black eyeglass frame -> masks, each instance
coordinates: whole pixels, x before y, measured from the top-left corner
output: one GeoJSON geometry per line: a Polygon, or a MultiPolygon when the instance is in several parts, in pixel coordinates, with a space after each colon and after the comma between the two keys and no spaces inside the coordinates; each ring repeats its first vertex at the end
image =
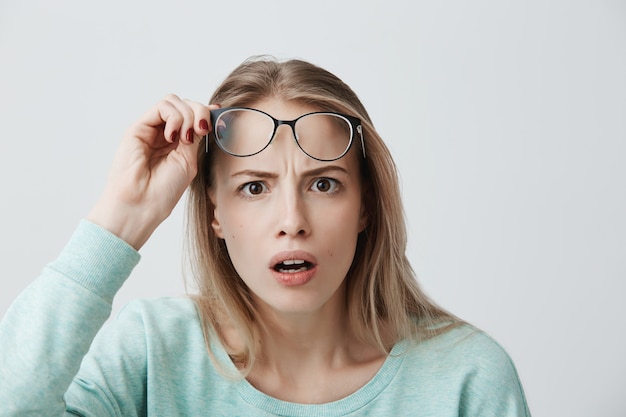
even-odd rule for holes
{"type": "MultiPolygon", "coordinates": [[[[346,155],[354,142],[355,132],[359,133],[363,157],[366,158],[362,126],[360,118],[336,112],[328,111],[322,111],[306,113],[292,120],[279,120],[264,111],[252,108],[235,106],[216,109],[210,111],[212,127],[212,134],[218,147],[228,154],[237,157],[246,157],[255,155],[266,149],[273,140],[279,126],[284,125],[290,126],[292,131],[294,140],[302,152],[311,158],[320,161],[329,162],[337,160],[346,155]],[[224,148],[220,143],[215,134],[216,130],[216,124],[221,114],[234,110],[245,110],[254,111],[268,116],[274,123],[274,129],[266,145],[260,150],[250,154],[244,155],[233,154],[224,148]],[[295,129],[296,123],[301,119],[307,116],[316,114],[324,114],[338,116],[344,118],[351,125],[351,135],[349,144],[341,155],[332,159],[322,159],[312,156],[303,149],[299,143],[295,129]]],[[[205,136],[206,152],[209,153],[209,135],[205,136]]]]}

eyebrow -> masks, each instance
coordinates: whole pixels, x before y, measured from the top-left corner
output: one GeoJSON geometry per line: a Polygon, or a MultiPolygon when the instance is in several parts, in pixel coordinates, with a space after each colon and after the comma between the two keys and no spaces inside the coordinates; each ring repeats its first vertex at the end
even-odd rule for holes
{"type": "MultiPolygon", "coordinates": [[[[343,167],[336,165],[329,165],[309,170],[304,172],[303,175],[308,177],[320,175],[329,172],[337,171],[342,173],[350,177],[348,170],[343,167]]],[[[238,177],[243,176],[252,177],[273,179],[278,177],[278,174],[270,172],[265,171],[253,170],[242,170],[232,174],[231,177],[238,177]]]]}

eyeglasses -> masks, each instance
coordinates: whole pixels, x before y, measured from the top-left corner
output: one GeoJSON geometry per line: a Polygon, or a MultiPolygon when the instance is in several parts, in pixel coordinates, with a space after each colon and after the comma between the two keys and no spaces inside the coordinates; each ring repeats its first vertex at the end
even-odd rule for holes
{"type": "MultiPolygon", "coordinates": [[[[333,112],[315,112],[304,114],[293,120],[278,120],[266,113],[256,109],[240,107],[228,107],[210,111],[213,128],[213,135],[218,146],[228,154],[239,157],[251,156],[259,153],[269,146],[280,125],[287,125],[291,127],[295,141],[301,150],[311,158],[322,161],[334,161],[344,156],[350,148],[355,136],[358,131],[364,158],[365,152],[361,121],[355,117],[333,112]]],[[[206,150],[208,153],[209,143],[206,139],[206,150]]]]}

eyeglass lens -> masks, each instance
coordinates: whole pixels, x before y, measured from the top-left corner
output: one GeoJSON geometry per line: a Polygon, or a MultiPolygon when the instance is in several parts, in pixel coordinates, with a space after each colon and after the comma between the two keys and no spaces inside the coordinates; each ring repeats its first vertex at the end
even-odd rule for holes
{"type": "MultiPolygon", "coordinates": [[[[258,153],[267,147],[271,142],[275,126],[273,119],[266,114],[258,111],[247,109],[233,109],[222,113],[216,121],[215,136],[220,147],[227,152],[236,156],[249,156],[258,153]]],[[[349,121],[342,116],[330,113],[313,113],[299,118],[295,124],[295,137],[300,148],[312,158],[328,161],[337,159],[344,155],[349,148],[352,136],[352,126],[349,121]]]]}

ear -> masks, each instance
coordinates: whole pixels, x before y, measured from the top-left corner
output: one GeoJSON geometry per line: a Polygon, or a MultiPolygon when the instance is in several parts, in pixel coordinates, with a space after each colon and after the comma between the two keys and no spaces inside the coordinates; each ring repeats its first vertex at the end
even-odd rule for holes
{"type": "Polygon", "coordinates": [[[211,227],[213,228],[215,235],[219,238],[224,239],[224,235],[219,218],[219,211],[217,206],[215,202],[215,197],[214,193],[211,189],[209,192],[208,190],[208,195],[214,209],[213,212],[213,218],[211,222],[211,227]]]}

